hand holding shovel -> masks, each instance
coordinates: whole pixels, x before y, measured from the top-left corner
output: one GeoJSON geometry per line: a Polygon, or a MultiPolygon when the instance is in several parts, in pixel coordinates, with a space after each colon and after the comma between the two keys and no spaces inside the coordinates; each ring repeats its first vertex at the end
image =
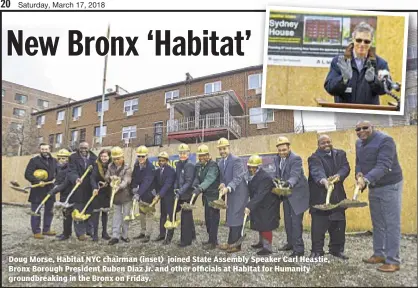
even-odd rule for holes
{"type": "Polygon", "coordinates": [[[339,203],[337,204],[330,204],[330,198],[332,193],[334,189],[334,182],[335,184],[338,180],[339,182],[339,177],[335,177],[335,175],[330,177],[327,180],[328,186],[327,190],[326,203],[324,204],[314,205],[313,207],[317,209],[325,211],[334,209],[338,207],[339,207],[339,203]]]}
{"type": "Polygon", "coordinates": [[[156,211],[155,206],[159,201],[160,200],[160,196],[158,195],[154,197],[152,202],[151,204],[144,202],[143,201],[139,202],[139,208],[143,213],[147,214],[151,214],[155,212],[156,211]]]}
{"type": "Polygon", "coordinates": [[[273,179],[273,182],[275,186],[272,190],[271,192],[279,196],[288,196],[292,194],[292,189],[291,191],[290,187],[285,187],[285,182],[280,180],[281,179],[273,179]]]}

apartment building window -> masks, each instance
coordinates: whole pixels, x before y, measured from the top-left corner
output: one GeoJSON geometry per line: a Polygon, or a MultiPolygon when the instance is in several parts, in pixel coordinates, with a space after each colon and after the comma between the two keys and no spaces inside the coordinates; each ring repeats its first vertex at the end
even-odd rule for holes
{"type": "Polygon", "coordinates": [[[216,92],[221,91],[221,81],[216,81],[218,82],[206,83],[205,85],[205,89],[204,87],[205,93],[206,94],[212,93],[216,92]]]}
{"type": "MultiPolygon", "coordinates": [[[[98,101],[96,104],[96,112],[100,112],[102,111],[102,101],[98,101]]],[[[105,100],[103,103],[104,103],[103,107],[103,111],[108,111],[109,109],[109,100],[105,100]]]]}
{"type": "Polygon", "coordinates": [[[155,122],[154,125],[154,145],[156,145],[161,146],[162,144],[163,126],[163,122],[161,121],[159,122],[155,122]]]}
{"type": "Polygon", "coordinates": [[[37,116],[36,120],[36,124],[39,125],[44,125],[45,123],[45,115],[39,115],[41,116],[37,116]]]}
{"type": "Polygon", "coordinates": [[[19,117],[23,117],[25,116],[26,112],[24,109],[14,108],[13,111],[13,115],[19,117]]]}
{"type": "Polygon", "coordinates": [[[165,92],[165,104],[166,104],[168,100],[173,100],[171,99],[179,98],[179,90],[172,90],[174,91],[169,91],[165,92]]]}
{"type": "Polygon", "coordinates": [[[22,130],[23,125],[19,123],[13,122],[11,122],[10,125],[10,130],[13,132],[18,132],[22,130]]]}
{"type": "Polygon", "coordinates": [[[122,138],[123,140],[127,139],[131,139],[136,138],[136,126],[129,126],[127,127],[123,127],[122,134],[122,138]]]}
{"type": "Polygon", "coordinates": [[[32,109],[32,113],[35,113],[39,111],[36,109],[32,109]]]}
{"type": "Polygon", "coordinates": [[[253,74],[248,76],[248,89],[254,89],[261,88],[262,84],[262,74],[260,73],[258,74],[253,74]]]}
{"type": "Polygon", "coordinates": [[[52,135],[49,135],[49,143],[50,147],[53,147],[55,135],[54,134],[50,134],[52,135]]]}
{"type": "Polygon", "coordinates": [[[256,108],[251,108],[249,109],[250,117],[250,124],[258,124],[272,122],[274,121],[274,110],[270,109],[263,109],[260,107],[256,108]]]}
{"type": "Polygon", "coordinates": [[[6,96],[5,95],[5,89],[2,89],[2,97],[6,96]]]}
{"type": "Polygon", "coordinates": [[[38,99],[37,102],[37,106],[43,108],[48,108],[49,106],[49,101],[47,101],[42,99],[38,99]]]}
{"type": "Polygon", "coordinates": [[[44,143],[43,142],[43,137],[38,137],[38,144],[44,143]]]}
{"type": "Polygon", "coordinates": [[[61,110],[63,111],[58,111],[57,114],[57,121],[64,121],[65,114],[65,110],[61,110]]]}
{"type": "Polygon", "coordinates": [[[418,55],[417,46],[410,46],[408,47],[407,48],[407,59],[411,59],[418,58],[418,55]]]}
{"type": "Polygon", "coordinates": [[[124,102],[124,112],[134,111],[138,111],[138,99],[130,99],[132,100],[128,100],[124,102]]]}
{"type": "Polygon", "coordinates": [[[81,117],[82,109],[82,107],[80,106],[76,107],[74,107],[72,111],[72,115],[73,119],[77,119],[77,118],[81,117]]]}
{"type": "Polygon", "coordinates": [[[86,141],[86,128],[82,128],[84,129],[80,129],[80,142],[86,141]]]}
{"type": "Polygon", "coordinates": [[[77,143],[78,139],[78,135],[79,131],[78,130],[74,130],[72,131],[71,132],[71,145],[73,145],[77,143]]]}
{"type": "Polygon", "coordinates": [[[25,104],[27,102],[28,98],[26,95],[18,94],[16,94],[15,97],[15,101],[19,103],[20,104],[25,104]]]}
{"type": "Polygon", "coordinates": [[[56,134],[55,141],[56,139],[55,143],[56,141],[55,147],[57,148],[61,146],[62,145],[62,141],[63,135],[62,133],[58,133],[60,134],[56,134]]]}
{"type": "MultiPolygon", "coordinates": [[[[100,137],[100,126],[96,126],[98,127],[95,127],[94,133],[95,137],[100,137]]],[[[107,126],[103,126],[102,129],[102,136],[106,136],[107,130],[107,126]]]]}

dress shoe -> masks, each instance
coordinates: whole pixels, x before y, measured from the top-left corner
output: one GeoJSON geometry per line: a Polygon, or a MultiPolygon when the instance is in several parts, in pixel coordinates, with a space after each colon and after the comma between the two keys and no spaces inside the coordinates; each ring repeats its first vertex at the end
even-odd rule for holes
{"type": "Polygon", "coordinates": [[[302,252],[293,252],[288,256],[291,258],[295,257],[299,257],[304,256],[304,253],[302,252]]]}
{"type": "Polygon", "coordinates": [[[310,256],[308,257],[314,259],[319,257],[324,256],[324,252],[311,252],[310,256]]]}
{"type": "Polygon", "coordinates": [[[392,264],[384,264],[382,265],[376,269],[383,272],[392,272],[399,271],[400,269],[400,265],[392,264]]]}
{"type": "Polygon", "coordinates": [[[61,234],[56,237],[57,239],[57,240],[61,241],[66,240],[70,238],[70,236],[62,234],[61,234]]]}
{"type": "Polygon", "coordinates": [[[164,239],[163,243],[161,244],[165,245],[169,245],[171,242],[172,241],[168,239],[164,239]]]}
{"type": "Polygon", "coordinates": [[[210,243],[208,244],[203,247],[203,249],[208,250],[212,250],[216,249],[216,247],[217,245],[213,243],[210,243]]]}
{"type": "Polygon", "coordinates": [[[137,236],[133,237],[133,239],[140,239],[145,238],[145,234],[143,233],[141,233],[137,236]]]}
{"type": "Polygon", "coordinates": [[[102,239],[106,240],[110,240],[111,238],[108,234],[107,232],[103,232],[102,235],[102,239]]]}
{"type": "Polygon", "coordinates": [[[41,233],[44,235],[49,236],[55,236],[57,234],[54,230],[50,230],[46,232],[41,233]]]}
{"type": "Polygon", "coordinates": [[[119,242],[119,239],[115,238],[112,238],[108,243],[108,245],[113,245],[119,242]]]}
{"type": "Polygon", "coordinates": [[[160,235],[152,241],[156,242],[161,241],[165,239],[165,236],[161,235],[160,235]]]}
{"type": "Polygon", "coordinates": [[[263,249],[257,252],[256,254],[260,256],[269,255],[273,253],[269,250],[264,248],[263,249]]]}
{"type": "Polygon", "coordinates": [[[234,253],[239,252],[241,251],[241,247],[231,247],[227,249],[226,252],[229,253],[234,253]]]}
{"type": "Polygon", "coordinates": [[[37,239],[44,239],[44,236],[40,233],[36,233],[35,235],[34,233],[34,238],[37,239]]]}
{"type": "Polygon", "coordinates": [[[123,242],[128,243],[130,242],[130,240],[127,236],[127,238],[120,237],[122,238],[120,238],[123,242]]]}
{"type": "Polygon", "coordinates": [[[86,235],[84,234],[79,236],[78,235],[78,240],[81,241],[86,241],[87,239],[86,235]]]}
{"type": "Polygon", "coordinates": [[[217,248],[221,250],[228,250],[230,248],[230,244],[224,243],[217,246],[217,248]]]}
{"type": "Polygon", "coordinates": [[[263,248],[263,244],[262,243],[258,243],[256,244],[252,244],[251,247],[255,249],[259,249],[263,248]]]}
{"type": "Polygon", "coordinates": [[[285,245],[278,249],[278,251],[289,251],[293,249],[292,245],[288,244],[285,245]]]}
{"type": "Polygon", "coordinates": [[[385,258],[380,256],[371,256],[370,258],[366,259],[362,259],[363,262],[369,264],[376,264],[385,263],[385,258]]]}
{"type": "Polygon", "coordinates": [[[95,236],[92,236],[92,241],[97,242],[99,241],[99,239],[97,235],[93,235],[95,236]]]}
{"type": "Polygon", "coordinates": [[[150,236],[146,236],[139,242],[144,243],[148,243],[150,240],[150,236]]]}
{"type": "Polygon", "coordinates": [[[350,258],[341,252],[335,252],[337,253],[333,252],[328,253],[334,256],[343,260],[347,260],[350,258]]]}
{"type": "Polygon", "coordinates": [[[183,248],[191,245],[192,244],[187,244],[180,242],[181,243],[177,244],[178,247],[183,248]]]}

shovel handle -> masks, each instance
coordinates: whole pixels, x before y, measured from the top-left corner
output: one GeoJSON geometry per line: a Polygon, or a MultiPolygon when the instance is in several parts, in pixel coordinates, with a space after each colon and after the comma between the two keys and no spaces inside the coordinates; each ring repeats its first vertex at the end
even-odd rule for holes
{"type": "Polygon", "coordinates": [[[194,197],[195,199],[196,193],[195,195],[193,192],[192,197],[189,204],[192,205],[193,205],[194,197]]]}
{"type": "Polygon", "coordinates": [[[241,236],[245,235],[244,234],[244,231],[246,222],[248,215],[246,214],[244,214],[243,227],[242,226],[241,236]]]}
{"type": "MultiPolygon", "coordinates": [[[[75,185],[68,196],[65,202],[65,205],[68,204],[69,200],[73,194],[81,184],[82,183],[76,183],[75,185]]],[[[84,173],[81,177],[81,181],[85,180],[84,179],[91,170],[92,170],[93,166],[91,165],[90,164],[84,173]]]]}
{"type": "Polygon", "coordinates": [[[329,205],[330,201],[330,198],[332,193],[334,189],[334,185],[332,184],[333,183],[329,184],[329,186],[327,190],[326,203],[326,205],[329,205]]]}
{"type": "Polygon", "coordinates": [[[24,188],[25,189],[29,188],[33,188],[42,187],[49,184],[53,184],[55,181],[56,180],[52,180],[47,182],[35,184],[24,188]]]}
{"type": "Polygon", "coordinates": [[[174,224],[175,219],[176,211],[178,200],[178,198],[176,198],[174,203],[173,212],[172,220],[174,224]]]}
{"type": "Polygon", "coordinates": [[[38,213],[41,208],[47,201],[51,196],[49,193],[48,195],[45,196],[47,197],[45,197],[37,208],[35,212],[37,215],[38,213]]]}
{"type": "Polygon", "coordinates": [[[81,213],[83,216],[85,212],[88,207],[93,200],[96,196],[96,194],[93,194],[91,198],[89,200],[86,205],[81,212],[81,213]]]}

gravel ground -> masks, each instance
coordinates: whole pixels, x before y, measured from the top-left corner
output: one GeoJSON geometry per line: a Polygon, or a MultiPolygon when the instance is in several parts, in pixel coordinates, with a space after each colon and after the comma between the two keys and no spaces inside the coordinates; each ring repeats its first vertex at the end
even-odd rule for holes
{"type": "MultiPolygon", "coordinates": [[[[60,242],[51,237],[39,241],[32,237],[29,223],[28,208],[4,205],[2,211],[2,286],[70,286],[79,287],[88,286],[92,287],[113,286],[215,286],[335,286],[417,286],[417,237],[402,237],[401,245],[402,269],[395,273],[383,273],[376,270],[377,265],[368,265],[361,262],[362,258],[372,256],[372,238],[368,236],[347,236],[345,252],[351,258],[347,261],[343,261],[329,255],[325,255],[326,262],[320,263],[299,262],[295,263],[284,262],[284,258],[289,252],[277,252],[272,255],[274,259],[283,259],[277,263],[251,263],[252,259],[261,259],[249,245],[258,241],[258,234],[247,229],[247,237],[241,252],[232,255],[219,250],[206,251],[201,248],[201,242],[208,240],[204,226],[196,225],[197,239],[192,246],[181,249],[176,246],[179,240],[179,231],[175,231],[175,235],[171,245],[166,246],[153,242],[143,244],[133,239],[130,244],[122,243],[110,247],[103,239],[96,243],[91,241],[83,242],[77,241],[74,236],[68,241],[60,242]],[[87,261],[87,256],[101,256],[101,262],[87,263],[9,263],[9,256],[27,258],[31,256],[48,257],[57,262],[57,256],[85,256],[83,260],[87,261]],[[33,265],[40,267],[60,267],[104,266],[127,270],[124,272],[56,272],[33,272],[33,265]],[[206,257],[214,261],[216,256],[220,259],[240,260],[246,257],[250,258],[250,263],[181,263],[167,264],[168,257],[206,257]],[[227,269],[232,267],[259,269],[272,269],[272,272],[249,271],[245,272],[230,271],[214,272],[174,272],[170,270],[175,267],[193,267],[198,268],[215,269],[227,269]],[[149,257],[162,256],[163,263],[117,262],[105,262],[105,256],[134,257],[141,261],[141,256],[149,257]],[[33,275],[61,277],[59,281],[46,280],[39,282],[34,279],[28,282],[10,282],[11,277],[29,277],[33,275]],[[297,267],[304,270],[297,272],[273,271],[282,267],[297,267]],[[13,267],[30,267],[28,272],[16,272],[8,271],[13,267]],[[127,271],[128,267],[139,267],[137,272],[127,271]],[[134,281],[126,279],[127,275],[138,277],[134,281]],[[118,276],[125,276],[125,281],[116,280],[118,276]],[[76,276],[76,281],[70,281],[70,275],[76,276]],[[93,276],[109,278],[92,280],[93,276]],[[151,271],[142,271],[147,265],[151,271]],[[82,276],[91,278],[82,280],[82,276]],[[169,270],[164,273],[164,268],[169,270]]],[[[275,251],[283,244],[285,233],[279,229],[273,235],[273,247],[275,251]]],[[[130,227],[130,238],[139,233],[139,221],[133,221],[130,227]]],[[[310,245],[310,233],[306,231],[303,235],[306,247],[305,255],[309,257],[310,245]]],[[[219,241],[227,239],[228,229],[222,225],[219,230],[219,241]]],[[[53,230],[61,231],[61,220],[54,219],[53,230]]],[[[157,222],[155,222],[152,237],[157,237],[157,222]]]]}

